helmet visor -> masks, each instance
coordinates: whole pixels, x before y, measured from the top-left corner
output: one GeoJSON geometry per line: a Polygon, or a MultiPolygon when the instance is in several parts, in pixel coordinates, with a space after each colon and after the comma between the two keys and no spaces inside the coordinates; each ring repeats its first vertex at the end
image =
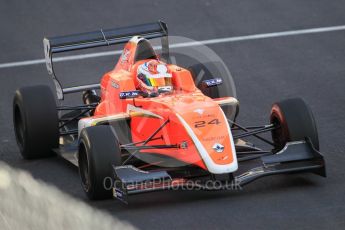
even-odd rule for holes
{"type": "Polygon", "coordinates": [[[172,85],[171,79],[170,75],[169,77],[147,77],[147,83],[149,84],[146,84],[153,87],[170,86],[172,85]]]}

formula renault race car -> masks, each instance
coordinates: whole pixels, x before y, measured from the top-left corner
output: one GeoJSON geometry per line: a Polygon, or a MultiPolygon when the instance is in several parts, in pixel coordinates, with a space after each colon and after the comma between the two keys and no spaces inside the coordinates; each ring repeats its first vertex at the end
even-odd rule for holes
{"type": "Polygon", "coordinates": [[[226,76],[207,76],[197,83],[193,69],[172,64],[169,60],[168,30],[164,22],[159,21],[155,23],[44,39],[44,46],[47,68],[54,82],[56,95],[60,105],[66,94],[81,92],[84,104],[75,106],[58,105],[50,87],[44,85],[24,87],[17,90],[14,97],[13,108],[14,128],[17,142],[24,159],[36,159],[58,154],[78,167],[84,192],[91,199],[103,199],[115,197],[124,202],[128,201],[129,195],[145,192],[188,187],[192,189],[214,190],[227,189],[242,186],[257,179],[268,175],[309,172],[326,177],[324,157],[320,154],[318,135],[314,118],[312,112],[303,100],[298,98],[284,100],[273,104],[268,124],[248,127],[240,125],[236,120],[239,110],[239,103],[236,98],[229,96],[218,96],[214,93],[225,81],[226,76]],[[125,43],[124,49],[114,69],[104,75],[99,84],[77,86],[64,89],[54,74],[52,54],[56,53],[118,44],[125,43]],[[158,56],[148,40],[160,37],[162,54],[158,56]],[[270,147],[266,149],[257,147],[245,138],[253,137],[270,147]],[[242,165],[249,163],[254,165],[244,171],[242,165]],[[272,138],[262,136],[264,132],[269,132],[272,138]]]}

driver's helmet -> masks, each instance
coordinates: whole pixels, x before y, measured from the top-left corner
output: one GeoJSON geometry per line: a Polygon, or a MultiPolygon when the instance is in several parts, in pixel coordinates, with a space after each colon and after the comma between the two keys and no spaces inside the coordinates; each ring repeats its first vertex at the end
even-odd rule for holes
{"type": "Polygon", "coordinates": [[[139,88],[143,91],[149,93],[167,93],[171,92],[173,88],[172,86],[171,73],[169,73],[168,69],[166,64],[158,60],[150,60],[140,65],[137,70],[137,77],[139,85],[139,88]]]}

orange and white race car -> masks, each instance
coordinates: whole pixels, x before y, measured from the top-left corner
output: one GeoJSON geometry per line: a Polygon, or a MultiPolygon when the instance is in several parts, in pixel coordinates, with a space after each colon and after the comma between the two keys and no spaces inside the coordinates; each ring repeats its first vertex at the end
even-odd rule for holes
{"type": "Polygon", "coordinates": [[[268,125],[245,127],[235,122],[239,109],[238,99],[230,96],[220,97],[212,92],[224,83],[224,78],[208,76],[199,83],[195,82],[194,70],[169,63],[168,31],[165,22],[160,22],[109,30],[104,30],[60,37],[44,38],[44,47],[48,71],[55,83],[57,99],[63,102],[65,94],[82,92],[84,104],[75,106],[58,105],[50,88],[44,85],[25,87],[17,90],[14,97],[13,112],[14,126],[17,142],[23,157],[28,160],[57,154],[78,166],[84,191],[90,199],[102,199],[115,197],[127,203],[129,194],[176,188],[184,188],[209,190],[238,188],[260,177],[283,173],[310,172],[326,177],[324,158],[319,152],[319,144],[316,126],[312,112],[303,100],[298,98],[284,100],[273,104],[268,125]],[[117,44],[125,43],[123,51],[114,69],[104,74],[99,84],[63,88],[54,73],[52,55],[56,53],[117,44]],[[154,38],[162,38],[162,54],[159,58],[149,41],[154,38]],[[257,138],[270,147],[266,150],[258,147],[244,139],[249,136],[257,138]],[[243,171],[242,166],[248,161],[256,164],[248,171],[243,171]],[[260,135],[265,132],[271,132],[272,139],[260,135]]]}

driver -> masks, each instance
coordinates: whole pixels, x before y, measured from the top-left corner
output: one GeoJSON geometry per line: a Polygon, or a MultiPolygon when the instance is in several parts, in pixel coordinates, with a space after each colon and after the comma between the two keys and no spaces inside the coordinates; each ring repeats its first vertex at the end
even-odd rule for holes
{"type": "Polygon", "coordinates": [[[172,84],[172,79],[171,81],[172,76],[169,72],[166,64],[158,60],[150,60],[145,62],[138,67],[137,72],[138,88],[149,95],[157,95],[161,93],[171,93],[173,89],[172,84]]]}

